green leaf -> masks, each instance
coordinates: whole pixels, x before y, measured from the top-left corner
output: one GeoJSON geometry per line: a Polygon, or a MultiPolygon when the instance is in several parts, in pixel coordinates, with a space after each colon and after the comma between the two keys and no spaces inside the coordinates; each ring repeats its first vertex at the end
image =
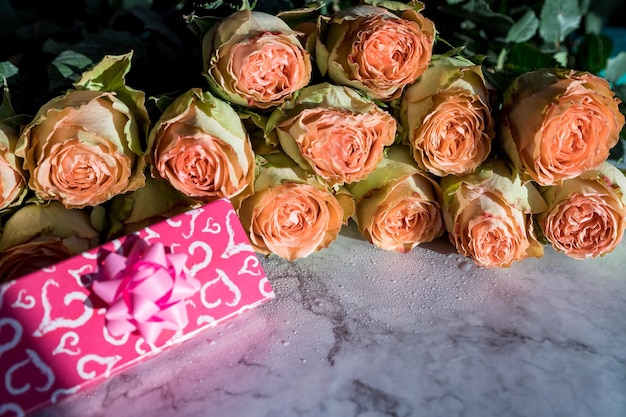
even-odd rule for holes
{"type": "Polygon", "coordinates": [[[94,64],[93,60],[82,54],[73,50],[65,50],[55,58],[50,65],[48,72],[49,82],[49,89],[54,90],[59,89],[67,86],[77,80],[86,69],[94,64]]]}
{"type": "Polygon", "coordinates": [[[558,62],[553,57],[542,52],[536,47],[528,43],[521,43],[513,45],[509,52],[505,63],[505,67],[517,73],[526,72],[541,68],[549,68],[558,66],[558,62]]]}
{"type": "Polygon", "coordinates": [[[604,26],[603,20],[601,16],[594,12],[590,12],[585,15],[585,22],[584,22],[586,33],[590,33],[599,34],[604,26]]]}
{"type": "Polygon", "coordinates": [[[607,64],[606,70],[605,77],[610,83],[614,84],[618,84],[618,80],[626,74],[626,52],[621,52],[613,58],[608,59],[607,64]]]}
{"type": "Polygon", "coordinates": [[[575,54],[576,68],[579,69],[589,71],[596,74],[606,66],[612,50],[613,44],[610,38],[604,35],[600,35],[593,33],[587,33],[582,38],[575,54]]]}
{"type": "Polygon", "coordinates": [[[19,71],[17,67],[10,62],[8,61],[0,63],[0,87],[2,87],[2,101],[0,105],[0,120],[3,121],[7,119],[11,118],[15,116],[15,112],[11,103],[9,89],[7,80],[11,78],[12,76],[17,75],[19,71]]]}
{"type": "Polygon", "coordinates": [[[5,81],[18,74],[19,70],[14,64],[9,61],[4,61],[6,62],[0,62],[0,85],[4,84],[6,82],[5,81]]]}
{"type": "Polygon", "coordinates": [[[414,9],[412,5],[404,3],[398,1],[388,0],[365,0],[365,3],[371,5],[386,8],[390,10],[398,11],[403,10],[409,10],[414,9]]]}
{"type": "Polygon", "coordinates": [[[519,43],[524,42],[532,38],[535,34],[539,26],[539,20],[533,11],[529,9],[510,29],[508,33],[507,32],[506,42],[510,42],[519,43]]]}
{"type": "Polygon", "coordinates": [[[562,43],[569,34],[579,28],[581,20],[581,15],[578,0],[546,0],[541,10],[539,32],[542,39],[546,42],[552,44],[562,43]]]}

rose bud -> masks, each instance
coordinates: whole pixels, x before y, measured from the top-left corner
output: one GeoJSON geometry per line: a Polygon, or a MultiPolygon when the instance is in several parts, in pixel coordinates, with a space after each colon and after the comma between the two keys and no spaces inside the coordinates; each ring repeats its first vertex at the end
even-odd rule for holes
{"type": "Polygon", "coordinates": [[[516,79],[505,92],[502,113],[501,131],[503,148],[523,175],[544,186],[558,184],[566,179],[575,177],[590,169],[596,168],[608,158],[610,149],[616,144],[625,120],[618,107],[620,101],[611,90],[607,80],[584,71],[541,69],[523,74],[516,79]]]}
{"type": "Polygon", "coordinates": [[[324,183],[300,168],[283,153],[264,155],[254,187],[255,193],[241,201],[239,214],[243,227],[248,233],[252,245],[257,252],[266,255],[273,254],[290,261],[302,258],[329,246],[337,237],[342,225],[354,211],[350,201],[336,196],[324,183]]]}
{"type": "Polygon", "coordinates": [[[516,171],[512,171],[500,160],[488,160],[473,173],[461,177],[447,176],[441,180],[443,195],[443,215],[450,240],[460,254],[472,258],[477,265],[484,267],[509,267],[512,262],[522,260],[528,257],[543,257],[543,246],[537,239],[534,233],[532,215],[544,211],[547,205],[531,181],[523,183],[516,171]]]}
{"type": "Polygon", "coordinates": [[[18,137],[17,131],[4,123],[0,123],[0,211],[9,207],[12,207],[20,204],[27,191],[25,176],[21,169],[21,163],[14,153],[18,137]]]}
{"type": "Polygon", "coordinates": [[[16,147],[16,155],[24,159],[23,168],[29,172],[29,186],[41,199],[61,201],[67,208],[80,208],[99,205],[117,195],[143,187],[145,162],[144,153],[146,127],[149,121],[144,102],[145,93],[125,87],[124,75],[130,67],[130,54],[121,56],[108,56],[86,73],[75,83],[76,89],[70,89],[64,95],[53,98],[41,107],[31,122],[24,127],[16,147]],[[108,84],[116,91],[106,91],[108,84]]]}
{"type": "Polygon", "coordinates": [[[354,196],[356,204],[354,219],[361,233],[378,248],[390,251],[407,252],[421,243],[429,242],[442,235],[445,230],[441,213],[441,189],[438,183],[424,171],[418,167],[411,157],[409,149],[401,145],[395,145],[389,148],[383,160],[367,178],[359,182],[346,186],[354,196]]]}
{"type": "MultiPolygon", "coordinates": [[[[404,87],[413,83],[427,68],[431,59],[434,40],[436,33],[434,23],[409,6],[398,16],[386,8],[368,5],[359,5],[344,9],[329,17],[322,17],[319,21],[319,35],[316,45],[316,61],[321,74],[328,77],[336,84],[351,86],[367,93],[373,98],[387,101],[400,97],[404,87]]],[[[423,6],[421,2],[416,2],[418,6],[423,6]]]]}
{"type": "Polygon", "coordinates": [[[490,154],[492,140],[495,136],[494,125],[490,103],[490,93],[480,67],[458,58],[438,57],[432,61],[432,65],[420,78],[417,82],[407,88],[401,100],[400,120],[406,137],[405,141],[411,146],[414,158],[422,169],[441,177],[451,174],[459,176],[474,171],[490,154]]]}
{"type": "Polygon", "coordinates": [[[202,43],[202,54],[204,65],[203,73],[214,93],[233,103],[250,108],[266,109],[280,104],[310,82],[312,68],[310,55],[301,44],[298,38],[299,33],[294,31],[279,17],[256,11],[242,10],[232,14],[215,25],[204,35],[202,43]]]}
{"type": "Polygon", "coordinates": [[[538,216],[538,222],[545,237],[556,250],[576,259],[584,259],[602,256],[614,250],[622,239],[626,225],[626,199],[624,195],[626,188],[626,178],[623,173],[609,162],[605,162],[597,168],[586,172],[575,178],[564,180],[562,184],[542,188],[542,193],[549,208],[538,216]]]}
{"type": "Polygon", "coordinates": [[[332,186],[359,181],[368,175],[382,159],[384,147],[394,144],[397,126],[395,119],[388,113],[350,87],[340,86],[324,83],[304,88],[294,100],[290,100],[274,110],[268,121],[267,128],[268,134],[275,130],[282,149],[304,169],[313,171],[332,186]]]}
{"type": "Polygon", "coordinates": [[[98,233],[91,224],[89,213],[83,210],[66,208],[59,202],[53,201],[45,205],[29,204],[24,206],[15,212],[7,221],[0,239],[0,281],[8,281],[38,270],[91,249],[100,243],[98,233]]]}
{"type": "Polygon", "coordinates": [[[194,88],[182,94],[168,106],[150,131],[148,145],[150,162],[154,173],[170,182],[172,186],[187,196],[207,203],[220,198],[231,198],[241,193],[251,192],[254,170],[254,155],[250,141],[239,116],[229,104],[200,89],[194,88]]]}

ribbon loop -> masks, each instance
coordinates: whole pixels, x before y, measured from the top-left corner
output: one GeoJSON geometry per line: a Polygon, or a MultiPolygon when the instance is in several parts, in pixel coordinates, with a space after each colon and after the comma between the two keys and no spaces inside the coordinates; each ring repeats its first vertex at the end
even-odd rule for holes
{"type": "Polygon", "coordinates": [[[181,253],[171,254],[161,242],[150,245],[141,239],[136,239],[126,255],[118,253],[110,253],[104,259],[98,275],[92,286],[94,293],[109,305],[105,315],[108,332],[116,337],[137,330],[149,344],[154,343],[164,329],[177,330],[184,328],[189,323],[185,301],[199,291],[201,283],[189,274],[185,265],[188,255],[181,253]]]}

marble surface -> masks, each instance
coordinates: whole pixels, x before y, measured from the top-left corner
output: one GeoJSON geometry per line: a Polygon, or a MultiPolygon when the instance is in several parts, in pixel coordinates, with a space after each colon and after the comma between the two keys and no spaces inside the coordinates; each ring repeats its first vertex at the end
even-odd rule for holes
{"type": "Polygon", "coordinates": [[[343,417],[406,416],[555,417],[614,417],[626,415],[626,242],[604,258],[576,262],[548,248],[543,258],[524,260],[507,269],[482,269],[458,255],[443,240],[416,249],[405,255],[376,250],[349,226],[331,247],[302,260],[291,263],[274,258],[262,261],[277,295],[275,300],[111,378],[99,386],[35,413],[35,417],[144,416],[159,417],[186,416],[289,417],[339,416],[343,417]]]}

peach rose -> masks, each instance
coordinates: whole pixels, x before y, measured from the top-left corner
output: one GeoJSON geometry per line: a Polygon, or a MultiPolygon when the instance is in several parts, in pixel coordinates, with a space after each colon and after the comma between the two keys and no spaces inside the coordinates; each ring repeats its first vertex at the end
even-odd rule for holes
{"type": "Polygon", "coordinates": [[[458,58],[438,57],[418,81],[407,88],[402,98],[400,118],[406,137],[406,141],[412,148],[414,158],[420,167],[435,175],[442,177],[449,174],[462,175],[474,171],[490,154],[492,141],[495,135],[494,124],[490,102],[490,93],[479,65],[474,65],[458,58]]]}
{"type": "Polygon", "coordinates": [[[28,186],[42,199],[61,201],[67,208],[79,208],[98,205],[117,195],[143,186],[145,161],[143,148],[149,120],[145,104],[145,93],[126,86],[124,78],[130,67],[131,58],[130,54],[115,56],[106,56],[74,83],[75,89],[70,89],[63,95],[52,99],[41,107],[31,122],[24,126],[16,146],[15,154],[23,159],[23,167],[29,174],[28,186]]]}
{"type": "Polygon", "coordinates": [[[59,202],[53,201],[46,205],[28,204],[17,210],[7,221],[0,237],[0,281],[7,281],[48,266],[88,250],[100,244],[98,233],[91,224],[89,213],[78,209],[67,209],[59,202]]]}
{"type": "Polygon", "coordinates": [[[505,92],[502,114],[501,128],[503,147],[515,164],[529,178],[544,186],[558,184],[569,178],[573,178],[590,169],[596,168],[608,158],[610,149],[616,144],[625,120],[618,107],[620,100],[615,96],[606,80],[590,73],[571,70],[540,69],[520,75],[505,92]]]}
{"type": "Polygon", "coordinates": [[[373,98],[387,101],[400,97],[405,86],[412,84],[427,68],[431,59],[434,40],[436,34],[434,23],[410,7],[398,16],[386,8],[368,5],[359,5],[344,9],[330,17],[322,17],[316,47],[316,61],[322,75],[330,78],[334,83],[353,87],[366,92],[373,98]]]}
{"type": "Polygon", "coordinates": [[[305,50],[298,39],[298,32],[293,31],[280,17],[256,11],[242,10],[232,14],[215,25],[204,35],[202,43],[202,52],[204,64],[204,74],[213,92],[232,103],[253,108],[266,109],[279,104],[289,98],[297,91],[309,83],[312,70],[310,54],[305,50]]]}
{"type": "Polygon", "coordinates": [[[61,241],[56,240],[29,242],[12,247],[4,252],[0,252],[0,283],[7,282],[37,271],[69,258],[75,255],[66,248],[61,241]]]}
{"type": "Polygon", "coordinates": [[[390,251],[407,252],[421,243],[429,242],[442,235],[445,229],[441,212],[441,189],[438,183],[429,177],[427,173],[420,169],[411,158],[409,149],[399,144],[390,148],[382,162],[365,180],[347,186],[354,196],[356,201],[355,221],[361,233],[378,248],[390,251]]]}
{"type": "Polygon", "coordinates": [[[150,131],[148,144],[153,170],[156,174],[170,182],[172,186],[187,196],[206,202],[226,197],[231,198],[245,191],[251,191],[254,172],[254,155],[249,138],[238,115],[227,102],[217,99],[208,92],[193,88],[182,94],[168,106],[150,131]]]}
{"type": "Polygon", "coordinates": [[[477,265],[485,267],[508,267],[515,261],[519,261],[529,257],[543,257],[543,247],[534,234],[532,216],[546,209],[546,203],[530,181],[523,184],[518,174],[509,170],[501,160],[487,161],[473,173],[461,177],[447,176],[441,180],[443,195],[443,216],[450,239],[460,254],[472,258],[477,265]]]}
{"type": "Polygon", "coordinates": [[[626,224],[626,198],[624,194],[626,187],[626,178],[623,173],[609,162],[605,162],[599,168],[588,171],[575,178],[564,180],[561,185],[546,187],[542,192],[549,208],[538,216],[538,222],[544,235],[556,250],[576,259],[590,258],[604,255],[612,251],[621,242],[626,224]]]}
{"type": "Polygon", "coordinates": [[[395,141],[396,129],[396,121],[391,115],[363,97],[355,89],[323,83],[304,88],[296,98],[285,103],[274,111],[270,117],[267,128],[270,132],[275,128],[278,139],[284,151],[304,169],[312,170],[331,185],[339,185],[358,181],[366,177],[382,159],[384,148],[395,141]]]}
{"type": "Polygon", "coordinates": [[[14,206],[20,203],[26,192],[26,180],[20,166],[20,162],[15,155],[15,148],[18,138],[18,134],[16,130],[4,123],[0,123],[0,211],[8,207],[14,206]]]}
{"type": "Polygon", "coordinates": [[[273,254],[290,261],[302,258],[329,246],[337,237],[342,225],[352,213],[349,209],[345,209],[341,202],[323,183],[319,182],[298,167],[283,154],[265,156],[266,160],[260,167],[259,175],[255,182],[255,193],[241,201],[239,214],[243,227],[248,233],[252,245],[257,252],[263,254],[273,254]]]}
{"type": "Polygon", "coordinates": [[[145,182],[143,157],[135,153],[140,141],[138,126],[128,107],[112,93],[86,90],[72,90],[63,96],[53,99],[41,107],[34,119],[23,129],[15,153],[24,159],[23,168],[29,172],[29,186],[41,199],[60,200],[67,208],[79,208],[101,204],[114,196],[140,187],[145,182]],[[137,143],[134,147],[131,142],[137,143]]]}

